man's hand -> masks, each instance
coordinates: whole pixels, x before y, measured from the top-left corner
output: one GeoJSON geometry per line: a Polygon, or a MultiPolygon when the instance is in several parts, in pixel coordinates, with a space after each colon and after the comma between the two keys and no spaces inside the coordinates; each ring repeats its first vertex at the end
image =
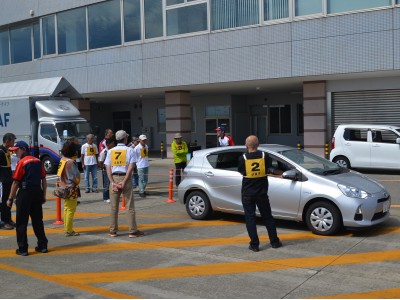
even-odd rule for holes
{"type": "Polygon", "coordinates": [[[12,199],[8,199],[6,205],[7,203],[7,206],[11,208],[13,204],[13,200],[12,199]]]}

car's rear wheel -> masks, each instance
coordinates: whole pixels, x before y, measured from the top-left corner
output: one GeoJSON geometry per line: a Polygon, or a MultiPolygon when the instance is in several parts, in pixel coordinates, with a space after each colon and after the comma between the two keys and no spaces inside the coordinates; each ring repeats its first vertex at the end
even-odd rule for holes
{"type": "Polygon", "coordinates": [[[342,217],[340,212],[338,208],[334,205],[328,202],[320,201],[309,206],[306,213],[306,223],[309,229],[314,233],[320,235],[332,235],[336,233],[341,229],[342,225],[342,217]]]}
{"type": "Polygon", "coordinates": [[[207,195],[204,192],[200,191],[194,191],[190,193],[186,199],[186,209],[191,218],[198,220],[200,220],[207,219],[212,213],[212,208],[209,200],[207,195]]]}
{"type": "Polygon", "coordinates": [[[334,164],[335,163],[341,167],[349,169],[351,168],[349,160],[345,157],[344,156],[340,156],[333,159],[334,164]]]}

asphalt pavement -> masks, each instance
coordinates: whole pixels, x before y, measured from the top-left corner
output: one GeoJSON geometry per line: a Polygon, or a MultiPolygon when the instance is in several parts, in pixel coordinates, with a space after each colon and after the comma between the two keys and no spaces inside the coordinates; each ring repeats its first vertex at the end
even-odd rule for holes
{"type": "MultiPolygon", "coordinates": [[[[120,231],[116,238],[108,236],[109,214],[109,204],[103,202],[101,193],[83,194],[75,216],[75,230],[82,234],[76,237],[64,237],[62,225],[57,225],[57,204],[51,193],[55,180],[49,176],[49,199],[44,206],[44,220],[46,233],[49,240],[49,254],[34,253],[36,240],[31,228],[27,229],[30,248],[28,258],[15,255],[16,244],[15,231],[0,230],[0,298],[27,298],[31,299],[48,298],[58,299],[63,298],[225,298],[400,298],[400,243],[398,237],[400,230],[400,209],[397,204],[391,209],[392,217],[381,226],[361,231],[344,231],[333,237],[318,236],[310,233],[304,224],[286,221],[277,221],[278,233],[284,245],[278,249],[271,249],[265,230],[260,222],[258,228],[261,241],[261,251],[257,253],[247,250],[248,239],[243,216],[219,214],[206,221],[190,220],[182,203],[167,200],[177,200],[174,192],[171,199],[168,192],[170,168],[174,166],[172,160],[153,157],[150,162],[148,196],[142,199],[135,192],[135,204],[139,229],[145,232],[145,237],[128,239],[127,224],[122,204],[119,217],[120,231]]],[[[397,189],[399,174],[371,174],[392,192],[393,203],[399,203],[397,189]]]]}

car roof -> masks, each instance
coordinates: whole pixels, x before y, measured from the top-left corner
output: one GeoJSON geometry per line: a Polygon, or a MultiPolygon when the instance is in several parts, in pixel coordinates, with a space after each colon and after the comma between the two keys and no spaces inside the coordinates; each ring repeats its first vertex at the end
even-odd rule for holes
{"type": "Polygon", "coordinates": [[[400,127],[398,126],[389,125],[377,124],[342,124],[337,127],[345,127],[352,128],[356,127],[363,128],[372,128],[377,129],[375,128],[391,129],[395,129],[400,127]]]}
{"type": "MultiPolygon", "coordinates": [[[[243,145],[235,145],[237,146],[220,147],[216,147],[210,148],[194,151],[195,155],[206,155],[212,153],[221,151],[236,150],[244,150],[247,148],[243,145]]],[[[260,144],[259,147],[260,150],[267,150],[274,152],[278,152],[286,150],[296,149],[296,148],[284,145],[274,144],[260,144]]]]}

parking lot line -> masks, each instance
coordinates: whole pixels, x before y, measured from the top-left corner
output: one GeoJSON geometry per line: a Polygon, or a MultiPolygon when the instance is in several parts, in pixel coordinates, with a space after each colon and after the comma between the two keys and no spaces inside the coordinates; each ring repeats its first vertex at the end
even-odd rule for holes
{"type": "Polygon", "coordinates": [[[290,258],[270,260],[266,260],[223,263],[188,266],[181,266],[160,268],[134,269],[118,271],[94,272],[51,275],[63,280],[76,281],[87,284],[134,281],[143,280],[154,280],[192,277],[197,276],[228,275],[233,274],[279,270],[294,268],[308,268],[325,267],[337,265],[362,264],[374,262],[395,261],[400,259],[400,250],[385,251],[361,253],[337,255],[307,257],[303,258],[290,258]]]}
{"type": "MultiPolygon", "coordinates": [[[[66,246],[49,248],[49,252],[48,255],[60,255],[80,253],[89,253],[112,252],[122,251],[143,250],[165,248],[205,247],[212,245],[213,246],[217,246],[239,244],[247,244],[249,240],[247,236],[241,237],[210,238],[204,239],[176,240],[143,242],[133,243],[122,243],[102,244],[100,248],[98,245],[78,246],[66,246]]],[[[291,240],[296,240],[338,238],[345,236],[350,236],[353,234],[349,232],[338,236],[324,236],[312,234],[311,232],[301,232],[295,233],[280,234],[280,237],[283,242],[291,240]]],[[[400,233],[400,227],[388,227],[373,230],[370,234],[381,234],[400,233]]],[[[0,257],[14,257],[15,253],[14,250],[0,250],[0,257]]],[[[268,235],[260,235],[260,240],[268,240],[268,235]]]]}
{"type": "MultiPolygon", "coordinates": [[[[215,221],[194,221],[176,222],[168,223],[146,224],[140,224],[138,229],[143,230],[147,230],[169,228],[187,228],[209,226],[218,226],[237,225],[241,225],[244,223],[241,221],[222,221],[219,220],[215,221]]],[[[86,227],[75,227],[75,231],[82,233],[89,233],[100,232],[109,233],[109,226],[88,226],[86,227]]],[[[46,235],[57,234],[63,233],[64,229],[62,226],[58,228],[45,228],[46,235]]],[[[15,231],[11,230],[4,231],[0,231],[0,236],[15,236],[15,231]]],[[[125,225],[119,227],[119,231],[128,231],[128,227],[125,225]]],[[[28,229],[28,235],[32,235],[34,234],[32,229],[28,229]]]]}
{"type": "Polygon", "coordinates": [[[113,299],[137,299],[138,297],[133,296],[112,291],[105,289],[83,284],[79,282],[73,280],[73,281],[68,280],[60,279],[54,276],[41,273],[8,265],[9,264],[0,263],[0,269],[5,270],[19,274],[24,276],[28,276],[39,280],[43,280],[65,286],[85,291],[86,292],[94,294],[113,299]]]}

